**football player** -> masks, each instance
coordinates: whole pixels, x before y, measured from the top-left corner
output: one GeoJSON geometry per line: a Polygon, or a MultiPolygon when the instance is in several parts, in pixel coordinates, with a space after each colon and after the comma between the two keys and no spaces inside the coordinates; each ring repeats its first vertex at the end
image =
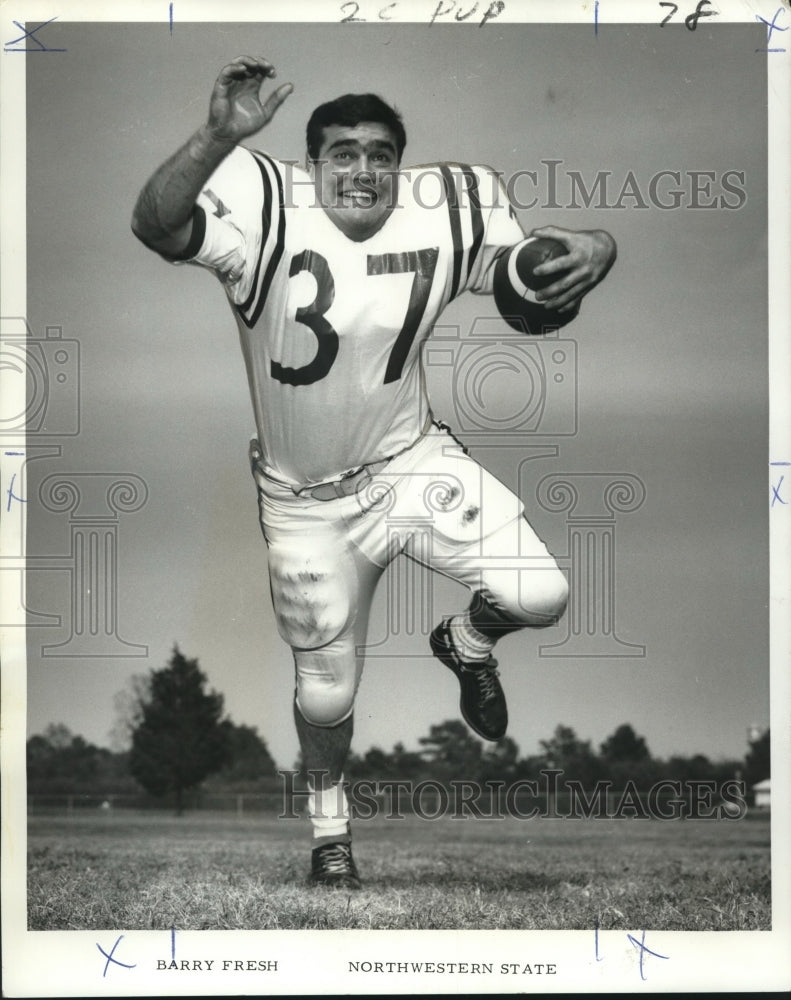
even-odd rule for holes
{"type": "MultiPolygon", "coordinates": [[[[374,587],[389,561],[400,552],[470,588],[469,608],[439,623],[429,638],[432,651],[459,679],[461,714],[476,733],[493,742],[505,735],[506,703],[492,651],[499,637],[522,628],[556,624],[567,603],[567,580],[528,522],[519,499],[473,460],[429,408],[420,359],[421,345],[448,303],[462,292],[491,293],[493,265],[499,254],[525,238],[497,174],[487,167],[440,163],[402,171],[406,134],[399,114],[374,94],[348,95],[318,107],[308,122],[306,170],[239,144],[267,124],[293,88],[284,83],[262,100],[261,86],[276,71],[266,59],[240,56],[222,69],[212,92],[208,120],[147,182],[134,209],[133,231],[145,244],[172,262],[189,262],[211,269],[222,283],[237,322],[258,432],[250,447],[278,630],[293,650],[296,676],[294,715],[304,765],[310,777],[309,811],[313,835],[311,879],[316,883],[358,888],[342,774],[352,735],[354,698],[362,671],[362,649],[374,587]]],[[[540,295],[548,307],[575,310],[581,297],[603,278],[615,258],[614,240],[605,232],[572,232],[551,227],[535,232],[562,240],[569,253],[541,267],[558,278],[540,295]]]]}

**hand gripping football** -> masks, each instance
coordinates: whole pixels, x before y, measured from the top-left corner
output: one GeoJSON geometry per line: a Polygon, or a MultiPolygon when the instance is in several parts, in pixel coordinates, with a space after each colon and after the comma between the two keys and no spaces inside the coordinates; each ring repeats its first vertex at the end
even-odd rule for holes
{"type": "Polygon", "coordinates": [[[560,241],[546,237],[530,237],[508,250],[499,257],[495,265],[493,284],[493,292],[498,311],[510,326],[519,331],[531,335],[542,335],[549,330],[565,326],[577,315],[577,309],[563,313],[547,308],[535,299],[535,293],[563,277],[563,272],[542,276],[535,276],[534,269],[543,262],[567,254],[567,249],[560,241]]]}

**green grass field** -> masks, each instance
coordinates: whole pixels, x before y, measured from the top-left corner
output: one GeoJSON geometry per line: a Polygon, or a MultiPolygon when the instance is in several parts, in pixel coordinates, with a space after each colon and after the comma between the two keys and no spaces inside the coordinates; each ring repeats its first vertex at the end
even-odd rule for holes
{"type": "Polygon", "coordinates": [[[32,816],[29,821],[28,915],[30,929],[299,929],[310,928],[419,929],[591,929],[598,915],[601,929],[762,930],[771,928],[769,818],[756,815],[737,821],[585,820],[553,819],[419,819],[356,821],[355,855],[365,887],[360,893],[307,887],[310,842],[308,821],[197,812],[179,818],[161,813],[93,812],[89,815],[32,816]]]}

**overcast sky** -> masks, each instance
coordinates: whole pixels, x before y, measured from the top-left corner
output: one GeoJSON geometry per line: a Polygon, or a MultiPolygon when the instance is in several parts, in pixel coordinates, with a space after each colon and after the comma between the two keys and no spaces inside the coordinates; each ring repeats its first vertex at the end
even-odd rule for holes
{"type": "MultiPolygon", "coordinates": [[[[270,604],[266,558],[245,451],[254,424],[235,325],[219,284],[206,271],[170,267],[141,246],[128,230],[132,204],[146,177],[203,121],[213,80],[223,64],[239,53],[265,54],[296,89],[268,129],[248,143],[285,159],[304,156],[304,125],[313,106],[349,90],[374,90],[400,108],[408,130],[405,164],[447,160],[489,163],[508,177],[523,169],[537,172],[519,191],[540,204],[518,212],[525,230],[545,224],[610,230],[619,243],[618,263],[563,335],[576,353],[576,434],[536,438],[516,431],[495,443],[474,439],[473,454],[522,495],[535,528],[567,567],[567,514],[540,507],[535,487],[546,475],[590,473],[636,477],[646,490],[640,509],[616,515],[615,633],[622,642],[645,647],[645,656],[594,656],[600,634],[582,656],[542,656],[538,647],[564,639],[568,618],[553,633],[522,632],[497,648],[511,714],[510,734],[526,755],[562,721],[596,744],[628,720],[657,756],[702,752],[714,758],[743,756],[748,725],[769,723],[768,622],[766,124],[765,59],[748,57],[763,40],[761,26],[609,27],[596,37],[589,26],[487,26],[482,29],[395,25],[174,25],[52,25],[48,43],[68,51],[28,61],[28,303],[33,330],[56,324],[80,344],[81,434],[61,440],[62,456],[29,464],[28,518],[31,553],[63,557],[70,547],[69,515],[44,511],[35,499],[41,480],[55,473],[130,473],[149,487],[145,506],[118,518],[118,632],[125,641],[147,647],[147,656],[69,659],[41,655],[41,645],[66,641],[71,613],[68,572],[49,570],[29,574],[28,606],[64,618],[63,627],[29,630],[28,730],[61,721],[93,742],[107,745],[115,696],[131,675],[164,665],[174,642],[201,664],[235,722],[257,726],[279,764],[289,766],[298,751],[291,716],[293,669],[290,651],[277,636],[270,604]],[[571,173],[580,172],[588,187],[607,170],[607,204],[615,204],[631,170],[640,197],[624,197],[619,208],[549,208],[548,160],[557,160],[558,202],[567,203],[571,173]],[[665,210],[653,203],[676,186],[666,174],[651,198],[651,180],[661,171],[680,172],[681,206],[665,210]],[[723,197],[736,209],[693,208],[693,170],[712,173],[696,203],[723,197]],[[525,461],[539,443],[558,451],[525,461]]],[[[387,640],[387,588],[383,580],[372,617],[370,641],[376,642],[358,698],[354,749],[416,743],[432,724],[458,715],[457,682],[428,654],[426,637],[402,622],[387,640]]],[[[446,312],[442,324],[459,329],[454,365],[428,365],[435,411],[465,436],[453,406],[462,349],[476,319],[494,315],[491,300],[465,296],[446,312]]],[[[435,617],[465,606],[465,592],[446,581],[422,579],[406,592],[421,612],[431,599],[435,617]]],[[[510,372],[486,390],[494,414],[516,412],[525,385],[510,372]]],[[[549,386],[547,406],[570,412],[549,386]]],[[[534,347],[532,357],[549,359],[548,347],[534,347]]]]}

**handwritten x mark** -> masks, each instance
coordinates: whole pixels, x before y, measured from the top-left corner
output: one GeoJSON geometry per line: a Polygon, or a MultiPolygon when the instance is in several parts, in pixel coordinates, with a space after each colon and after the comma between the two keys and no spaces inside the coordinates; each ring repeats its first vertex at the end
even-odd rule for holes
{"type": "Polygon", "coordinates": [[[643,970],[644,956],[646,953],[661,959],[668,959],[670,956],[664,956],[648,948],[645,944],[646,931],[642,930],[642,938],[639,942],[632,934],[627,934],[628,940],[638,949],[640,954],[639,963],[640,976],[643,981],[647,980],[643,970]]]}
{"type": "Polygon", "coordinates": [[[768,48],[774,31],[783,32],[788,31],[788,26],[784,27],[777,24],[777,19],[783,11],[782,6],[776,10],[771,22],[759,15],[755,15],[756,20],[766,25],[768,29],[767,38],[767,47],[764,49],[756,49],[755,52],[785,52],[785,48],[768,48]]]}
{"type": "Polygon", "coordinates": [[[131,965],[123,963],[113,957],[116,949],[123,938],[123,935],[119,935],[109,954],[106,953],[98,943],[96,945],[98,949],[107,960],[102,977],[105,977],[108,969],[111,962],[124,968],[129,969],[135,968],[136,964],[131,964],[131,965]]]}
{"type": "Polygon", "coordinates": [[[20,37],[7,43],[4,47],[4,52],[65,52],[66,48],[49,48],[34,35],[48,24],[57,19],[54,17],[29,30],[21,23],[14,20],[12,23],[24,33],[20,37]],[[34,42],[37,47],[21,47],[13,48],[10,46],[17,46],[19,42],[25,41],[27,39],[34,42]]]}

